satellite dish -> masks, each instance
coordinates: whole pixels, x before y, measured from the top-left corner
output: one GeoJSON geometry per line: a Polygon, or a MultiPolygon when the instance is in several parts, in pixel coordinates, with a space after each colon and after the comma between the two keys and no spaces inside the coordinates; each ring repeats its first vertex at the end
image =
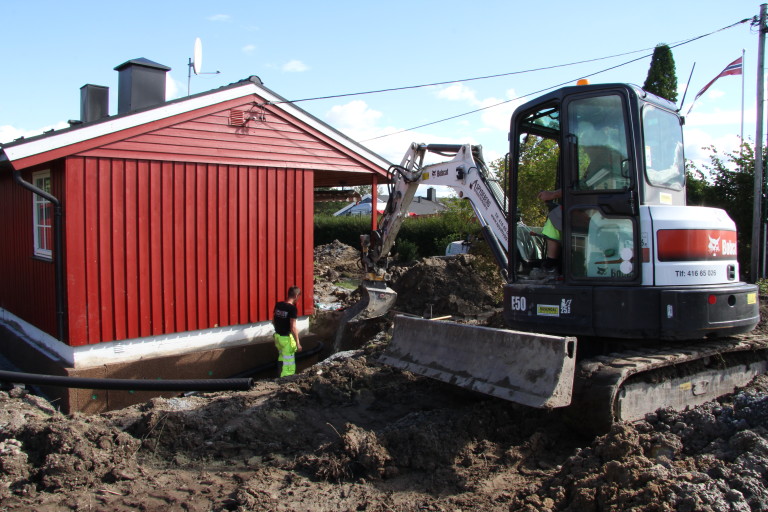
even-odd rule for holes
{"type": "Polygon", "coordinates": [[[202,45],[201,40],[199,37],[195,39],[194,48],[193,60],[192,64],[193,70],[196,75],[200,74],[202,67],[202,45]]]}

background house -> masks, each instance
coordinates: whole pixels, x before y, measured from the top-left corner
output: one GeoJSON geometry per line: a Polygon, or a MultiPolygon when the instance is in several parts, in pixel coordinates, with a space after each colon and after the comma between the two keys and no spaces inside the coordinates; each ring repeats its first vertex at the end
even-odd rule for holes
{"type": "MultiPolygon", "coordinates": [[[[434,187],[428,187],[426,196],[415,196],[408,209],[409,216],[416,216],[435,215],[446,211],[447,207],[438,200],[434,187]]],[[[372,202],[372,198],[371,194],[366,194],[358,201],[352,202],[335,212],[333,216],[340,216],[359,215],[366,216],[371,215],[372,210],[371,206],[372,202]]],[[[380,214],[384,212],[388,199],[388,195],[379,195],[377,203],[377,212],[380,214]]]]}
{"type": "MultiPolygon", "coordinates": [[[[293,283],[304,290],[298,305],[303,329],[313,311],[313,188],[346,185],[376,185],[386,179],[387,162],[265,87],[258,77],[252,77],[219,89],[165,103],[165,66],[140,58],[114,68],[119,72],[118,115],[109,117],[107,88],[87,84],[81,90],[81,121],[66,129],[0,146],[0,207],[6,220],[0,227],[0,321],[6,335],[0,339],[0,349],[25,370],[71,375],[132,378],[183,378],[226,377],[273,358],[270,317],[273,305],[293,283]]],[[[99,410],[143,399],[120,392],[101,393],[94,390],[69,390],[60,397],[64,410],[99,410]]]]}

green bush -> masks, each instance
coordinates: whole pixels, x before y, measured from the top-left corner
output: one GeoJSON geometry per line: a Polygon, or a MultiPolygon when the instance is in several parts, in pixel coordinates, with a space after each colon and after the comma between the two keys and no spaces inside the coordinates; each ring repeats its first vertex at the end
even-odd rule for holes
{"type": "MultiPolygon", "coordinates": [[[[481,229],[477,222],[468,222],[455,216],[445,215],[406,218],[398,234],[395,247],[392,252],[399,253],[401,261],[407,256],[414,258],[440,255],[444,255],[447,244],[451,241],[464,239],[469,235],[477,235],[481,229]]],[[[320,215],[315,217],[315,245],[325,245],[336,240],[356,248],[360,246],[360,235],[370,233],[370,216],[341,216],[337,217],[320,215]]]]}

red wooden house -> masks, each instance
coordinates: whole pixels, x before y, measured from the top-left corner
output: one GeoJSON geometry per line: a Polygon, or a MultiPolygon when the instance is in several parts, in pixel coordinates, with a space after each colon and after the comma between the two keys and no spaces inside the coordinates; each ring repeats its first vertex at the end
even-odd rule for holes
{"type": "MultiPolygon", "coordinates": [[[[91,376],[146,378],[226,377],[273,356],[270,319],[272,307],[293,283],[303,289],[298,306],[304,330],[313,311],[313,193],[315,187],[373,184],[386,179],[386,161],[268,89],[256,76],[212,91],[165,103],[165,67],[141,58],[114,68],[120,72],[118,115],[108,117],[104,87],[86,86],[81,90],[82,122],[66,129],[0,146],[0,207],[5,221],[0,226],[0,318],[6,335],[0,338],[0,349],[27,370],[91,376]]],[[[70,391],[64,398],[64,409],[95,410],[125,404],[125,394],[70,391]]]]}

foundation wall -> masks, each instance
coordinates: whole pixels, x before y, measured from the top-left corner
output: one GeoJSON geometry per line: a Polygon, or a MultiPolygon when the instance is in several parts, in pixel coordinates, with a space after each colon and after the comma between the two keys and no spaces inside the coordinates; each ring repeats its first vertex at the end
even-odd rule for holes
{"type": "MultiPolygon", "coordinates": [[[[273,378],[279,375],[277,364],[277,351],[271,339],[251,343],[243,346],[195,352],[186,354],[139,360],[134,362],[107,364],[85,368],[72,368],[42,353],[0,325],[0,336],[4,355],[23,372],[62,376],[108,379],[148,379],[153,380],[190,379],[220,379],[232,377],[259,368],[264,368],[259,374],[247,376],[257,378],[273,378]]],[[[79,412],[93,414],[122,408],[147,401],[155,397],[165,397],[180,396],[182,392],[108,390],[104,389],[87,389],[42,386],[38,387],[57,409],[65,413],[79,412]]],[[[310,351],[320,343],[319,337],[311,335],[302,336],[302,343],[306,351],[310,351]]],[[[315,356],[298,361],[296,370],[300,371],[317,362],[319,357],[315,356]]]]}

